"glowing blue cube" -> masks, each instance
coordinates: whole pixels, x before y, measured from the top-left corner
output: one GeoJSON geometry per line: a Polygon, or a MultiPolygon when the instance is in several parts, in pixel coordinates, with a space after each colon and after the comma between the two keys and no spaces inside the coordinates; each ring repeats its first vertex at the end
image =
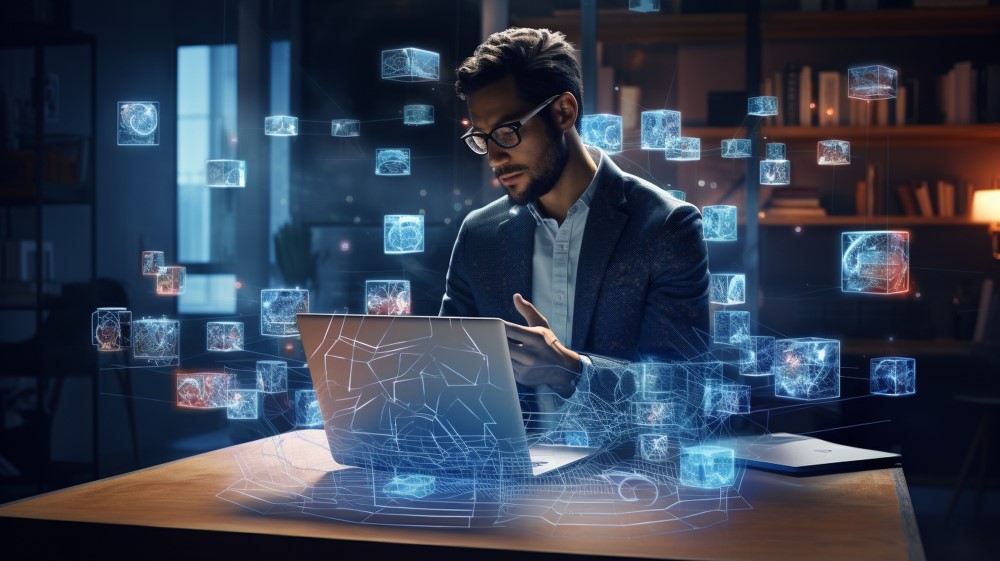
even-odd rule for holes
{"type": "Polygon", "coordinates": [[[676,403],[665,401],[652,401],[650,402],[636,402],[632,403],[633,419],[636,425],[647,427],[664,427],[676,424],[680,421],[679,416],[682,412],[676,403]]]}
{"type": "Polygon", "coordinates": [[[648,150],[661,150],[666,148],[666,138],[675,138],[681,136],[681,112],[671,110],[641,111],[641,128],[640,133],[641,149],[648,150]]]}
{"type": "Polygon", "coordinates": [[[758,116],[771,116],[778,115],[778,98],[775,96],[759,96],[748,98],[748,114],[758,116]]]}
{"type": "Polygon", "coordinates": [[[740,344],[739,373],[745,376],[763,376],[770,375],[773,369],[775,348],[775,338],[768,336],[747,336],[740,344]]]}
{"type": "Polygon", "coordinates": [[[745,274],[711,274],[710,279],[710,303],[726,305],[739,304],[745,303],[745,274]]]}
{"type": "Polygon", "coordinates": [[[731,384],[723,384],[718,386],[713,386],[714,389],[712,406],[714,414],[718,416],[725,415],[733,415],[750,414],[751,387],[749,385],[731,384]]]}
{"type": "Polygon", "coordinates": [[[666,161],[691,161],[700,160],[700,138],[690,137],[671,137],[666,139],[664,152],[666,161]]]}
{"type": "Polygon", "coordinates": [[[167,363],[179,359],[180,324],[178,320],[163,318],[143,318],[132,322],[133,357],[157,363],[167,363]]]}
{"type": "Polygon", "coordinates": [[[402,48],[382,51],[381,60],[381,79],[400,81],[439,81],[439,53],[413,48],[402,48]]]}
{"type": "Polygon", "coordinates": [[[582,447],[589,447],[590,443],[588,433],[584,430],[568,430],[563,432],[565,446],[582,447]]]}
{"type": "Polygon", "coordinates": [[[259,392],[255,390],[231,389],[228,391],[227,414],[227,418],[231,420],[240,420],[257,419],[259,415],[259,392]]]}
{"type": "Polygon", "coordinates": [[[701,362],[644,363],[641,384],[641,394],[644,401],[642,406],[634,409],[640,424],[648,424],[643,419],[656,419],[665,418],[669,420],[674,415],[676,406],[686,407],[700,402],[704,387],[710,384],[721,384],[723,379],[723,363],[718,361],[701,362]]]}
{"type": "Polygon", "coordinates": [[[741,311],[719,310],[714,313],[713,341],[719,344],[734,345],[740,343],[749,336],[750,332],[749,326],[750,322],[750,315],[748,311],[741,311]]]}
{"type": "Polygon", "coordinates": [[[263,393],[283,393],[287,391],[288,373],[287,363],[285,361],[271,360],[262,360],[256,362],[256,371],[257,389],[263,393]]]}
{"type": "Polygon", "coordinates": [[[760,162],[759,175],[759,185],[786,185],[790,184],[790,162],[787,160],[763,160],[760,162]]]}
{"type": "Polygon", "coordinates": [[[888,294],[908,292],[909,264],[909,233],[904,231],[860,231],[842,233],[842,292],[888,294]]]}
{"type": "Polygon", "coordinates": [[[226,373],[210,372],[200,372],[196,373],[178,373],[176,377],[176,404],[181,407],[206,409],[211,408],[227,408],[229,399],[229,390],[232,384],[232,376],[226,373]]]}
{"type": "Polygon", "coordinates": [[[206,350],[214,352],[224,352],[241,351],[244,347],[244,326],[243,322],[207,322],[206,327],[206,350]]]}
{"type": "Polygon", "coordinates": [[[821,338],[793,338],[775,340],[774,386],[776,397],[780,397],[803,400],[810,400],[836,398],[840,396],[840,341],[821,338]]]}
{"type": "Polygon", "coordinates": [[[338,137],[356,137],[360,136],[360,121],[352,119],[335,119],[331,121],[331,136],[338,137]]]}
{"type": "Polygon", "coordinates": [[[156,279],[156,294],[166,296],[177,296],[185,293],[186,287],[186,267],[182,266],[167,266],[158,268],[156,279]]]}
{"type": "Polygon", "coordinates": [[[850,68],[848,72],[848,98],[867,100],[893,99],[897,97],[898,72],[894,69],[879,65],[850,68]]]}
{"type": "Polygon", "coordinates": [[[423,215],[384,215],[384,254],[396,254],[419,253],[424,251],[425,219],[423,215]]]}
{"type": "Polygon", "coordinates": [[[766,156],[765,160],[786,160],[786,145],[783,143],[767,143],[765,146],[766,156]]]}
{"type": "Polygon", "coordinates": [[[684,201],[686,200],[686,194],[684,191],[676,190],[666,190],[667,194],[679,200],[684,201]]]}
{"type": "Polygon", "coordinates": [[[623,125],[621,116],[608,114],[595,114],[593,115],[583,115],[581,123],[581,134],[582,140],[585,144],[597,147],[609,153],[614,154],[622,152],[623,125]]]}
{"type": "Polygon", "coordinates": [[[721,156],[724,158],[747,158],[751,157],[751,139],[722,139],[722,152],[721,156]]]}
{"type": "Polygon", "coordinates": [[[92,345],[96,346],[98,351],[107,352],[116,352],[131,346],[131,328],[132,316],[130,311],[122,307],[101,307],[92,313],[91,330],[92,337],[91,341],[92,345]]]}
{"type": "Polygon", "coordinates": [[[670,459],[669,454],[670,449],[669,446],[670,439],[667,434],[639,434],[638,443],[638,454],[639,458],[647,462],[660,463],[665,463],[670,459]]]}
{"type": "Polygon", "coordinates": [[[629,10],[632,11],[645,13],[652,12],[659,12],[661,7],[661,0],[629,0],[629,10]]]}
{"type": "Polygon", "coordinates": [[[294,396],[295,425],[298,427],[323,427],[323,417],[319,405],[316,392],[315,390],[295,390],[294,396]]]}
{"type": "Polygon", "coordinates": [[[416,126],[434,124],[434,107],[431,105],[405,105],[403,109],[404,117],[403,121],[404,125],[409,125],[416,126]]]}
{"type": "Polygon", "coordinates": [[[680,463],[680,480],[682,485],[693,487],[711,489],[726,487],[733,483],[735,475],[734,449],[715,446],[701,445],[700,446],[686,447],[682,449],[680,463]]]}
{"type": "Polygon", "coordinates": [[[121,146],[154,146],[159,144],[159,103],[151,101],[121,101],[117,103],[118,111],[117,144],[121,146]]]}
{"type": "Polygon", "coordinates": [[[407,148],[378,148],[376,151],[375,174],[381,176],[406,176],[410,175],[410,150],[407,148]]]}
{"type": "Polygon", "coordinates": [[[435,492],[436,484],[435,476],[419,474],[407,474],[405,475],[396,475],[383,487],[382,492],[389,496],[393,496],[418,499],[427,497],[435,492]]]}
{"type": "Polygon", "coordinates": [[[141,254],[141,274],[147,276],[156,276],[158,272],[158,269],[165,266],[164,252],[160,251],[143,251],[141,254]]]}
{"type": "Polygon", "coordinates": [[[298,136],[298,117],[278,115],[265,117],[265,124],[264,129],[267,136],[298,136]]]}
{"type": "Polygon", "coordinates": [[[900,357],[882,357],[880,358],[872,358],[870,362],[870,390],[872,394],[894,396],[915,395],[915,359],[900,357]]]}
{"type": "Polygon", "coordinates": [[[411,314],[410,282],[406,280],[366,280],[366,306],[367,314],[374,315],[407,315],[411,314]]]}
{"type": "Polygon", "coordinates": [[[265,289],[261,290],[261,304],[260,315],[261,319],[260,334],[266,336],[277,336],[281,337],[298,335],[299,331],[296,321],[296,313],[309,313],[309,292],[305,289],[265,289]]]}
{"type": "Polygon", "coordinates": [[[223,160],[208,160],[206,164],[206,186],[210,187],[231,188],[244,188],[246,179],[246,166],[245,161],[239,160],[223,160]]]}
{"type": "Polygon", "coordinates": [[[849,141],[835,140],[818,141],[817,152],[817,161],[818,165],[850,165],[850,145],[849,141]]]}
{"type": "Polygon", "coordinates": [[[710,205],[702,208],[704,237],[705,241],[735,241],[737,238],[737,207],[728,205],[710,205]]]}

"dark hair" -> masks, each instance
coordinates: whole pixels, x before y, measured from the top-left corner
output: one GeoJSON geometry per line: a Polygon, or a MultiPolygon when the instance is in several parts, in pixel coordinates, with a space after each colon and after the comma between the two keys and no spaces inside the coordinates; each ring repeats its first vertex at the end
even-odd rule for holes
{"type": "Polygon", "coordinates": [[[457,70],[456,91],[460,99],[465,100],[468,95],[509,76],[513,77],[519,95],[526,101],[537,104],[552,96],[568,91],[575,97],[579,108],[575,126],[579,132],[582,115],[583,91],[580,65],[574,56],[575,48],[566,39],[564,34],[546,29],[511,28],[490,35],[457,70]]]}

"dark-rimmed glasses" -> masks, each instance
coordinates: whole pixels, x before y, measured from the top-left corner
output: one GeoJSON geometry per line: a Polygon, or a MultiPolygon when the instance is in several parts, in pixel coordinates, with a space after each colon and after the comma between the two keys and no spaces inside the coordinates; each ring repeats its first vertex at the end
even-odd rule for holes
{"type": "Polygon", "coordinates": [[[461,136],[459,140],[464,140],[471,150],[477,154],[484,155],[488,152],[488,141],[491,140],[502,148],[512,148],[520,144],[522,140],[519,130],[530,119],[562,95],[557,94],[544,101],[517,121],[501,124],[488,133],[482,132],[470,131],[461,136]]]}

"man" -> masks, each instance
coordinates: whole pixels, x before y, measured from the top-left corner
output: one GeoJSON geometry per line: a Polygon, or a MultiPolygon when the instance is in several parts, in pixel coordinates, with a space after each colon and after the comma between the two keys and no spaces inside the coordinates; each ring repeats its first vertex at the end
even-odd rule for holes
{"type": "Polygon", "coordinates": [[[584,146],[579,135],[582,98],[582,72],[563,33],[532,29],[514,28],[491,35],[457,71],[457,94],[467,101],[472,127],[462,138],[474,152],[484,155],[507,196],[469,214],[461,226],[452,252],[440,314],[450,316],[484,316],[505,319],[514,369],[526,411],[552,411],[580,390],[612,412],[637,391],[629,363],[643,360],[674,361],[691,360],[707,351],[709,274],[700,213],[696,207],[670,197],[658,187],[621,171],[601,150],[584,146]]]}

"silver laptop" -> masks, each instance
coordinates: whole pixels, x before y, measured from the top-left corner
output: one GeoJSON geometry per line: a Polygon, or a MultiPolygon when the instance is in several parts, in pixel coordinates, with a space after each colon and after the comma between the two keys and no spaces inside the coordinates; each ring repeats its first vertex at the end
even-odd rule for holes
{"type": "Polygon", "coordinates": [[[794,475],[813,475],[884,468],[898,466],[901,460],[900,454],[846,446],[807,436],[787,433],[776,433],[756,436],[744,436],[716,443],[734,449],[736,459],[745,461],[748,467],[794,475]]]}
{"type": "Polygon", "coordinates": [[[595,448],[548,445],[528,445],[503,322],[495,318],[464,318],[329,314],[297,314],[297,320],[332,456],[339,464],[402,474],[423,474],[489,481],[545,474],[594,454],[595,448]]]}

